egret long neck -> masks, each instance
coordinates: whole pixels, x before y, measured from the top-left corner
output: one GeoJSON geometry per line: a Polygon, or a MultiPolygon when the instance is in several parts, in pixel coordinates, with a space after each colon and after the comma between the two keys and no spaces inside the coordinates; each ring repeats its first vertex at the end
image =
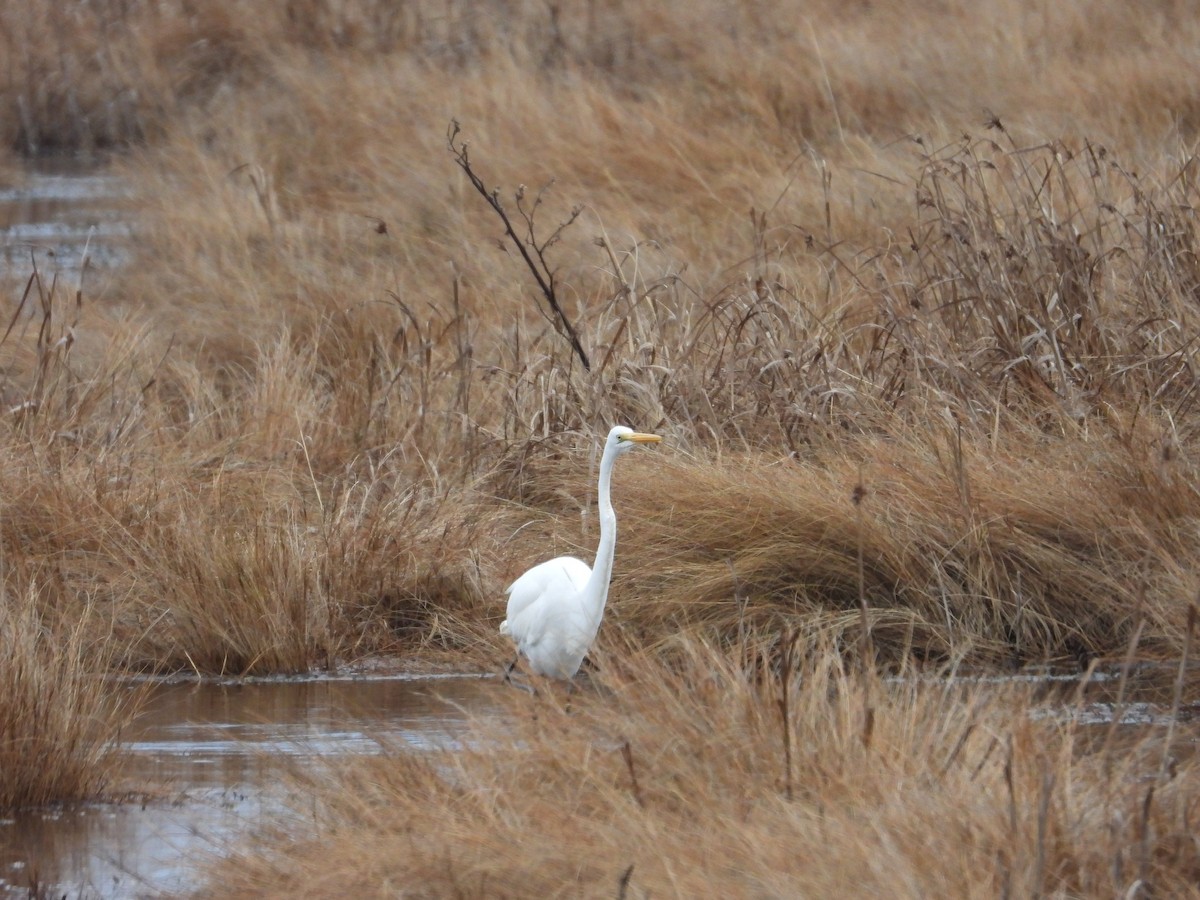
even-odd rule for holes
{"type": "Polygon", "coordinates": [[[600,466],[597,506],[599,519],[600,537],[591,575],[584,589],[582,597],[585,607],[597,630],[605,607],[615,550],[617,523],[610,495],[611,476],[616,454],[615,449],[607,447],[600,466]]]}

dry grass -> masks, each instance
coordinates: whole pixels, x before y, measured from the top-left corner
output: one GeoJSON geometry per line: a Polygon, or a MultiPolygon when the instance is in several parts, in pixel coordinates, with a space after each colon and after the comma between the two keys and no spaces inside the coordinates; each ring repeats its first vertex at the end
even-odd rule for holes
{"type": "Polygon", "coordinates": [[[790,622],[852,640],[861,628],[860,604],[865,601],[876,648],[885,662],[942,661],[966,655],[1004,665],[1064,657],[1118,656],[1138,625],[1145,627],[1144,652],[1169,659],[1181,650],[1186,620],[1186,598],[1197,593],[1193,574],[1173,561],[1196,554],[1192,531],[1161,515],[1161,501],[1130,502],[1123,473],[1106,472],[1062,446],[1052,466],[1031,463],[1013,452],[989,452],[985,465],[979,448],[959,446],[952,435],[932,446],[907,446],[890,441],[863,442],[858,459],[841,457],[769,465],[644,464],[641,478],[621,492],[628,515],[613,621],[653,641],[696,622],[729,640],[745,630],[774,636],[790,622]],[[859,510],[853,500],[860,484],[866,492],[859,510]],[[655,500],[668,493],[670,505],[655,500]]]}
{"type": "MultiPolygon", "coordinates": [[[[591,492],[590,436],[606,421],[635,421],[666,432],[687,463],[637,464],[618,478],[627,529],[617,565],[642,577],[622,590],[639,599],[640,628],[698,622],[727,636],[746,603],[758,623],[798,609],[816,628],[837,627],[860,602],[856,556],[864,552],[870,605],[890,624],[889,656],[910,648],[934,658],[968,652],[1019,659],[1121,653],[1133,622],[1148,623],[1146,648],[1169,654],[1182,643],[1180,604],[1195,592],[1182,560],[1193,554],[1194,468],[1186,449],[1192,427],[1192,357],[1187,164],[1161,186],[1134,178],[1090,145],[1071,157],[1058,145],[1012,151],[983,139],[917,158],[911,243],[852,253],[791,225],[774,229],[758,217],[748,257],[710,283],[688,281],[661,248],[592,249],[597,268],[558,283],[591,294],[567,305],[596,361],[587,373],[511,279],[466,259],[435,283],[368,221],[330,232],[327,215],[303,212],[275,226],[258,175],[217,176],[191,164],[195,188],[228,208],[186,225],[166,205],[128,282],[151,326],[124,363],[146,388],[124,400],[145,422],[128,431],[130,476],[163,503],[157,529],[139,535],[123,596],[173,597],[197,610],[215,593],[231,599],[215,623],[244,608],[264,635],[233,650],[193,629],[181,645],[198,669],[301,668],[364,645],[357,612],[387,595],[437,607],[455,645],[475,644],[481,603],[547,542],[586,552],[590,528],[561,530],[591,492]],[[442,549],[451,573],[388,588],[397,542],[442,549]],[[313,577],[346,569],[332,548],[371,546],[333,597],[313,577]],[[164,308],[147,283],[161,277],[178,303],[164,308]],[[177,273],[146,268],[165,257],[180,259],[177,273]],[[860,479],[868,498],[861,511],[848,501],[860,479]],[[248,338],[281,329],[269,344],[248,338]]],[[[159,664],[178,665],[185,654],[173,649],[159,664]]]]}
{"type": "Polygon", "coordinates": [[[121,696],[105,678],[113,647],[105,639],[104,614],[91,606],[65,617],[49,604],[49,594],[34,578],[19,589],[6,574],[4,591],[0,592],[0,680],[6,686],[0,709],[0,809],[10,809],[94,798],[104,788],[116,769],[112,752],[120,728],[130,715],[132,695],[121,696]]]}
{"type": "Polygon", "coordinates": [[[994,897],[999,896],[1195,896],[1200,861],[1192,831],[1198,773],[1193,758],[1180,763],[1168,780],[1155,781],[1163,750],[1157,738],[1115,751],[1034,700],[1028,686],[909,680],[885,684],[844,670],[840,655],[813,647],[796,648],[797,670],[744,669],[736,660],[691,641],[674,645],[675,666],[664,666],[659,656],[608,654],[589,688],[572,696],[565,711],[562,695],[510,692],[502,722],[480,722],[466,749],[416,754],[405,750],[343,763],[299,780],[295,815],[216,868],[212,876],[228,896],[744,896],[994,897]]]}
{"type": "MultiPolygon", "coordinates": [[[[891,662],[975,654],[980,660],[1119,654],[1138,622],[1147,652],[1169,655],[1181,645],[1182,602],[1194,595],[1193,298],[1197,278],[1191,157],[1171,157],[1137,137],[1174,115],[1181,149],[1186,130],[1166,84],[1160,106],[1141,103],[1135,129],[1084,104],[1052,141],[1030,139],[1053,104],[1034,90],[1031,81],[949,79],[950,60],[996,48],[999,24],[1027,62],[1041,60],[1037,92],[1065,77],[1045,53],[1042,22],[997,3],[932,54],[911,17],[843,11],[829,26],[780,31],[750,7],[682,16],[629,7],[551,21],[531,6],[496,14],[441,7],[392,19],[372,3],[243,14],[235,2],[194,14],[170,5],[93,5],[74,14],[7,10],[9,55],[48,67],[49,34],[70,50],[47,85],[69,94],[71,56],[87,43],[67,41],[80,16],[138,25],[104,55],[91,91],[120,91],[104,79],[145,83],[131,131],[146,147],[119,163],[134,186],[135,258],[99,303],[42,274],[4,345],[5,399],[14,412],[3,464],[25,488],[5,528],[22,544],[54,560],[68,589],[109,600],[118,611],[125,665],[206,672],[301,670],[399,646],[499,649],[486,635],[508,577],[547,543],[584,552],[594,538],[569,524],[590,493],[590,437],[613,420],[666,431],[674,460],[640,464],[619,477],[626,527],[614,616],[649,639],[693,623],[726,640],[751,623],[769,640],[783,620],[842,635],[863,602],[891,662]],[[582,216],[545,253],[567,315],[595,363],[585,372],[543,316],[513,247],[494,249],[498,226],[446,150],[451,113],[464,122],[475,168],[519,220],[513,184],[557,181],[545,195],[528,189],[523,206],[544,242],[578,199],[582,216]],[[910,36],[911,84],[848,62],[890,29],[910,36]],[[1003,116],[964,113],[971,86],[1003,116]],[[779,69],[799,46],[809,79],[779,69]]],[[[1063,40],[1074,34],[1072,72],[1114,50],[1099,28],[1060,10],[1052,23],[1063,40]]],[[[1136,23],[1106,14],[1158,55],[1168,25],[1186,34],[1169,9],[1136,23]]],[[[51,143],[86,144],[39,106],[51,143]]]]}
{"type": "MultiPolygon", "coordinates": [[[[1182,3],[927,3],[621,4],[302,2],[105,2],[32,5],[0,0],[0,143],[18,153],[117,147],[135,234],[130,262],[94,297],[40,272],[0,342],[0,534],[7,566],[37,572],[40,603],[92,626],[112,668],[232,674],[337,667],[380,652],[414,663],[444,653],[466,668],[497,666],[508,650],[496,634],[503,585],[537,558],[594,546],[595,437],[617,420],[666,435],[663,448],[622,465],[616,481],[622,532],[605,641],[674,655],[677,632],[771,656],[794,629],[847,650],[868,626],[879,663],[896,671],[945,660],[998,665],[1124,656],[1178,659],[1197,592],[1196,330],[1195,18],[1182,3]],[[559,298],[593,365],[586,371],[546,315],[528,270],[445,146],[450,120],[461,121],[474,167],[532,239],[545,242],[578,204],[580,217],[544,250],[559,298]]],[[[1012,827],[991,758],[978,855],[928,859],[931,894],[1116,889],[1162,856],[1118,843],[1170,804],[1117,790],[1093,829],[1091,761],[1070,761],[1071,729],[1005,718],[1006,705],[946,705],[900,690],[873,702],[896,757],[867,759],[885,785],[965,732],[1010,735],[1020,798],[1046,798],[1042,827],[1012,827]],[[1124,853],[1121,871],[1102,881],[1090,845],[1124,853]]],[[[916,777],[932,799],[844,808],[825,839],[848,849],[876,814],[900,856],[809,855],[813,891],[838,883],[824,865],[909,876],[919,838],[905,822],[965,821],[962,771],[916,777]]],[[[723,804],[747,778],[771,822],[809,847],[819,820],[752,772],[697,753],[699,788],[723,804]]],[[[583,883],[613,887],[629,862],[664,892],[686,892],[691,876],[630,855],[650,833],[611,841],[583,883]]],[[[674,713],[652,691],[626,703],[582,702],[598,724],[668,715],[684,732],[715,713],[683,688],[674,713]]],[[[766,866],[705,873],[750,892],[781,893],[796,856],[766,866]]],[[[719,655],[699,657],[750,719],[772,709],[719,655]]],[[[450,789],[408,762],[398,771],[440,802],[450,789]]],[[[758,838],[715,831],[736,857],[758,838]]],[[[413,857],[412,865],[440,865],[455,845],[413,857]]],[[[662,838],[689,817],[645,820],[662,838]]],[[[845,784],[833,757],[814,770],[845,784]]],[[[815,724],[829,691],[807,698],[815,724]]],[[[1162,790],[1189,796],[1191,775],[1162,790]]]]}

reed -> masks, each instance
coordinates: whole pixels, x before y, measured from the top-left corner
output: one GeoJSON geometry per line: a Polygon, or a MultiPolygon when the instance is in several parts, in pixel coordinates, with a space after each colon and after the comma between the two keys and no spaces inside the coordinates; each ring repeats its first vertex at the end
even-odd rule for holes
{"type": "MultiPolygon", "coordinates": [[[[527,296],[497,280],[490,299],[472,279],[498,273],[449,269],[439,286],[417,269],[365,221],[332,233],[310,212],[281,224],[259,175],[192,170],[190,189],[229,208],[200,220],[184,202],[144,210],[156,227],[122,285],[144,301],[142,309],[106,310],[36,272],[2,342],[9,421],[4,462],[22,488],[4,530],[67,570],[78,597],[103,597],[119,608],[123,658],[130,667],[210,672],[299,671],[397,647],[457,647],[485,665],[501,650],[489,633],[506,579],[546,547],[586,552],[591,536],[592,433],[608,420],[636,421],[669,434],[671,452],[631,466],[618,485],[624,524],[612,618],[652,643],[690,626],[727,641],[750,623],[769,641],[781,623],[842,635],[870,626],[884,659],[1021,661],[1120,656],[1133,626],[1144,624],[1143,651],[1166,658],[1183,647],[1193,541],[1195,467],[1185,450],[1194,394],[1180,375],[1194,365],[1187,253],[1188,166],[1158,187],[1088,145],[1069,159],[1055,146],[1010,150],[982,140],[964,142],[916,161],[911,245],[850,253],[755,217],[751,255],[711,283],[690,284],[653,248],[593,246],[599,267],[568,284],[594,293],[574,311],[595,362],[589,372],[572,363],[572,347],[526,308],[527,296]],[[411,273],[416,287],[401,294],[388,284],[411,273]],[[1047,203],[1064,224],[1049,228],[1047,203]]],[[[545,251],[551,267],[576,223],[545,251]]]]}

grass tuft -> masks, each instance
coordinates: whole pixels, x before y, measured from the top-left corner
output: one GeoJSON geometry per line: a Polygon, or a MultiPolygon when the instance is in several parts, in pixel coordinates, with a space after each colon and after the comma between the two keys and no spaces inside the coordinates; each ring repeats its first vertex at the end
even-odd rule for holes
{"type": "Polygon", "coordinates": [[[103,634],[102,613],[93,606],[86,607],[79,618],[66,619],[47,606],[49,596],[32,578],[26,586],[14,587],[10,579],[0,597],[0,679],[6,687],[0,707],[0,809],[11,809],[90,799],[102,792],[116,771],[115,742],[120,728],[129,718],[131,706],[105,677],[113,647],[97,640],[97,633],[103,634]]]}

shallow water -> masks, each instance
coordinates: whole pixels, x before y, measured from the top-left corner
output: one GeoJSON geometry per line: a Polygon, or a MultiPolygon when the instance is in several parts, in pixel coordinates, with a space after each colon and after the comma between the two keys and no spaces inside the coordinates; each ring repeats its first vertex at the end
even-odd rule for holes
{"type": "Polygon", "coordinates": [[[56,276],[73,290],[82,285],[91,294],[96,286],[94,282],[124,260],[130,231],[120,206],[125,190],[121,179],[98,168],[96,162],[69,158],[51,158],[31,163],[15,186],[0,186],[0,268],[5,280],[22,286],[36,268],[46,283],[56,276]]]}
{"type": "Polygon", "coordinates": [[[425,678],[379,677],[296,680],[268,679],[235,683],[151,684],[140,717],[122,739],[123,770],[120,787],[141,797],[136,802],[93,804],[66,810],[46,810],[0,819],[0,894],[27,897],[30,885],[39,885],[55,897],[134,897],[184,891],[193,883],[192,864],[283,806],[282,779],[290,767],[311,758],[460,746],[468,715],[485,715],[496,709],[498,685],[493,679],[465,676],[425,678]]]}

